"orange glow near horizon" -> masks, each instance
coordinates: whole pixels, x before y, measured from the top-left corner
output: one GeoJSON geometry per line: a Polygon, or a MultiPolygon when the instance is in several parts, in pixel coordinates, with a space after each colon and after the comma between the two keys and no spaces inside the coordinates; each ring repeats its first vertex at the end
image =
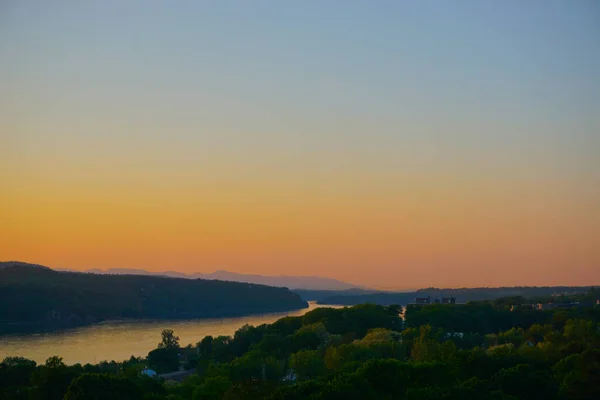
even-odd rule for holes
{"type": "Polygon", "coordinates": [[[425,2],[358,2],[342,7],[332,2],[272,3],[186,2],[175,7],[163,2],[105,0],[100,2],[4,2],[0,8],[0,260],[17,260],[70,269],[140,268],[155,271],[209,272],[218,270],[269,275],[311,275],[335,278],[359,285],[388,289],[522,285],[600,285],[600,67],[598,7],[590,2],[569,2],[568,7],[502,2],[477,7],[461,2],[440,2],[433,7],[425,2]]]}
{"type": "Polygon", "coordinates": [[[135,188],[135,184],[119,186],[89,187],[85,184],[58,186],[40,184],[33,189],[14,190],[5,201],[0,220],[5,227],[0,242],[0,259],[15,259],[61,268],[83,269],[96,268],[139,268],[153,271],[210,272],[217,269],[269,275],[309,275],[333,277],[360,285],[386,289],[403,289],[429,286],[586,285],[600,282],[596,267],[600,259],[594,238],[598,238],[598,215],[588,213],[592,206],[540,188],[521,187],[514,181],[504,189],[481,183],[473,189],[404,181],[406,189],[393,191],[367,182],[368,190],[363,191],[359,184],[345,186],[340,176],[333,191],[326,184],[310,186],[288,182],[243,182],[203,189],[203,185],[186,188],[135,188]],[[546,201],[540,204],[537,199],[545,191],[546,201]]]}

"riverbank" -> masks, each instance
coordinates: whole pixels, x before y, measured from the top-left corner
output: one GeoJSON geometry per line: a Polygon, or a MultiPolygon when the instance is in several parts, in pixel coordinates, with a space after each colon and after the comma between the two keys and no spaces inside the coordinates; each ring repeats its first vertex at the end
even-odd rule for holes
{"type": "Polygon", "coordinates": [[[96,319],[98,318],[55,320],[47,320],[31,322],[10,322],[4,323],[0,322],[0,336],[32,334],[51,333],[71,330],[79,328],[88,327],[98,324],[148,322],[159,322],[198,320],[206,319],[225,318],[246,317],[258,315],[269,314],[292,312],[309,308],[309,302],[304,301],[304,307],[267,307],[259,312],[249,312],[242,310],[224,310],[219,315],[183,317],[165,317],[159,318],[153,317],[96,319]]]}
{"type": "Polygon", "coordinates": [[[19,332],[37,332],[86,326],[97,322],[125,318],[140,320],[175,320],[232,317],[260,313],[283,312],[300,309],[308,305],[298,295],[285,288],[236,282],[134,275],[102,275],[55,271],[48,268],[15,262],[7,262],[0,269],[0,305],[0,329],[2,333],[19,332]]]}
{"type": "Polygon", "coordinates": [[[307,308],[279,312],[220,318],[210,318],[186,320],[133,320],[107,321],[87,326],[71,329],[40,333],[1,335],[0,359],[9,356],[22,356],[40,363],[53,355],[60,355],[67,364],[84,363],[97,363],[103,360],[112,360],[119,361],[127,359],[132,355],[145,357],[149,351],[155,349],[160,339],[160,334],[163,329],[173,329],[183,346],[196,343],[206,336],[233,335],[237,329],[246,324],[257,325],[274,322],[278,319],[287,316],[300,316],[315,308],[324,307],[339,307],[337,306],[320,306],[310,301],[307,308]]]}

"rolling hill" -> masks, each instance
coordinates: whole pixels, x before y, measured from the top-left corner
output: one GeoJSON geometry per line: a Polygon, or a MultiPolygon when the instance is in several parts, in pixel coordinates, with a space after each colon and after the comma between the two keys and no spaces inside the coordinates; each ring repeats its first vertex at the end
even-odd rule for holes
{"type": "Polygon", "coordinates": [[[156,276],[124,275],[104,275],[57,271],[44,267],[15,262],[2,263],[0,270],[0,330],[5,332],[27,329],[33,330],[77,326],[105,320],[129,318],[138,319],[155,319],[221,317],[258,313],[277,312],[308,307],[307,303],[296,294],[287,289],[254,284],[213,280],[173,278],[156,276]]]}

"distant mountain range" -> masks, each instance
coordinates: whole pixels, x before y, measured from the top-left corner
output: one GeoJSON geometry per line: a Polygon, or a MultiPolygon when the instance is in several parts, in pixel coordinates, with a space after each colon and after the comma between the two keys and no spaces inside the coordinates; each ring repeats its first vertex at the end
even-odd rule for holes
{"type": "MultiPolygon", "coordinates": [[[[290,289],[325,290],[344,290],[356,288],[360,288],[360,286],[329,278],[310,276],[273,276],[249,274],[243,274],[221,270],[210,273],[197,273],[187,274],[175,271],[154,272],[138,269],[112,268],[108,269],[90,269],[82,272],[88,273],[101,274],[124,275],[132,275],[163,276],[176,278],[199,279],[229,281],[259,284],[277,287],[286,287],[290,289]]],[[[59,271],[80,272],[66,269],[55,269],[59,271]]]]}

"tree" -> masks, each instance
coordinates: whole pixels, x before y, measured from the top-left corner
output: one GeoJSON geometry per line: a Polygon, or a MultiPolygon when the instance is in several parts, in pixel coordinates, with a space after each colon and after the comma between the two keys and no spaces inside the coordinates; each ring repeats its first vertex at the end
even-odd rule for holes
{"type": "Polygon", "coordinates": [[[394,304],[386,307],[386,311],[387,311],[394,316],[397,316],[401,315],[402,311],[402,306],[395,304],[394,304]]]}
{"type": "Polygon", "coordinates": [[[104,374],[88,374],[87,373],[79,376],[71,383],[63,400],[90,400],[94,399],[129,400],[134,400],[141,399],[142,395],[139,389],[132,380],[117,377],[112,375],[104,374]]]}
{"type": "Polygon", "coordinates": [[[387,342],[399,342],[401,338],[401,334],[399,332],[395,332],[388,329],[380,328],[375,328],[370,330],[364,337],[356,342],[363,345],[367,345],[372,343],[387,342]]]}
{"type": "Polygon", "coordinates": [[[592,320],[575,319],[571,319],[566,322],[564,329],[564,335],[567,340],[571,341],[592,342],[593,338],[597,335],[597,330],[595,325],[592,320]]]}
{"type": "Polygon", "coordinates": [[[22,357],[6,357],[0,364],[0,387],[11,386],[24,386],[28,384],[31,376],[36,369],[36,365],[35,361],[29,360],[22,357]]]}
{"type": "Polygon", "coordinates": [[[541,370],[537,370],[530,365],[520,364],[513,367],[500,370],[495,376],[493,380],[497,383],[499,389],[503,392],[523,400],[542,400],[551,399],[555,397],[558,391],[558,386],[548,371],[541,370]]]}
{"type": "Polygon", "coordinates": [[[20,357],[6,357],[0,364],[0,398],[13,399],[29,399],[29,389],[28,385],[32,375],[36,369],[36,362],[20,357]]]}
{"type": "Polygon", "coordinates": [[[203,384],[200,385],[194,390],[192,400],[211,400],[218,399],[226,392],[231,388],[232,384],[231,380],[226,377],[219,376],[206,379],[203,384]]]}
{"type": "Polygon", "coordinates": [[[31,378],[31,385],[33,389],[32,397],[38,400],[62,400],[71,382],[77,373],[73,367],[67,367],[63,362],[61,357],[53,356],[46,360],[45,365],[37,367],[31,378]]]}
{"type": "Polygon", "coordinates": [[[178,349],[174,348],[158,348],[149,352],[148,357],[148,363],[150,367],[159,373],[167,373],[175,371],[179,368],[180,362],[179,360],[178,349]]]}
{"type": "Polygon", "coordinates": [[[325,342],[329,336],[324,324],[321,322],[307,325],[306,325],[297,330],[292,337],[292,341],[293,349],[297,351],[300,350],[306,350],[317,349],[321,343],[325,342]]]}
{"type": "Polygon", "coordinates": [[[234,355],[238,357],[242,355],[249,350],[251,346],[258,343],[263,337],[266,325],[263,325],[256,327],[246,324],[236,331],[234,335],[233,339],[231,343],[231,350],[234,355]]]}
{"type": "Polygon", "coordinates": [[[569,318],[569,316],[567,312],[563,310],[559,310],[561,311],[557,311],[553,314],[552,321],[552,325],[553,325],[555,329],[559,330],[563,329],[566,323],[569,318]]]}
{"type": "Polygon", "coordinates": [[[263,372],[263,363],[261,357],[255,352],[250,352],[233,360],[230,364],[231,369],[229,375],[234,383],[257,381],[261,379],[263,372]]]}
{"type": "Polygon", "coordinates": [[[205,358],[210,358],[212,354],[212,347],[213,337],[209,335],[210,336],[205,336],[201,341],[197,343],[197,346],[200,357],[205,358]]]}
{"type": "Polygon", "coordinates": [[[264,335],[261,341],[254,347],[264,353],[269,354],[280,359],[287,359],[291,351],[292,344],[291,341],[291,336],[283,336],[278,332],[273,333],[268,333],[264,335]]]}
{"type": "Polygon", "coordinates": [[[56,368],[65,367],[65,365],[63,361],[63,358],[58,356],[51,356],[51,357],[47,359],[45,363],[45,367],[50,368],[56,368]]]}
{"type": "Polygon", "coordinates": [[[229,336],[225,336],[221,335],[213,338],[211,347],[212,349],[212,357],[215,361],[222,362],[228,362],[234,358],[231,348],[231,344],[232,338],[229,336]]]}
{"type": "Polygon", "coordinates": [[[163,348],[170,349],[179,348],[179,337],[178,337],[174,335],[174,331],[170,329],[166,329],[161,332],[162,339],[160,343],[158,344],[158,348],[163,348]]]}
{"type": "Polygon", "coordinates": [[[430,325],[420,326],[420,335],[414,342],[411,352],[411,358],[418,362],[445,361],[450,361],[456,356],[456,347],[452,341],[447,341],[442,343],[432,338],[431,327],[430,325]]]}
{"type": "Polygon", "coordinates": [[[293,368],[297,375],[302,379],[314,378],[324,374],[327,370],[323,359],[317,350],[306,350],[295,353],[290,356],[290,367],[293,368]]]}
{"type": "Polygon", "coordinates": [[[401,395],[410,383],[410,365],[396,360],[369,360],[357,372],[364,377],[379,394],[392,398],[396,398],[401,395]]]}
{"type": "MultiPolygon", "coordinates": [[[[498,344],[502,344],[511,343],[516,347],[520,346],[524,341],[524,333],[523,329],[519,328],[514,328],[514,327],[509,330],[502,332],[498,333],[497,338],[498,344]]],[[[540,324],[535,324],[538,325],[540,324]]]]}
{"type": "Polygon", "coordinates": [[[564,398],[581,400],[588,399],[596,399],[600,398],[600,350],[587,350],[580,354],[574,354],[563,359],[554,366],[554,371],[560,383],[560,391],[564,398]]]}
{"type": "Polygon", "coordinates": [[[549,325],[533,324],[524,334],[525,339],[535,344],[543,341],[545,336],[546,335],[553,332],[553,326],[548,324],[549,325]]]}

